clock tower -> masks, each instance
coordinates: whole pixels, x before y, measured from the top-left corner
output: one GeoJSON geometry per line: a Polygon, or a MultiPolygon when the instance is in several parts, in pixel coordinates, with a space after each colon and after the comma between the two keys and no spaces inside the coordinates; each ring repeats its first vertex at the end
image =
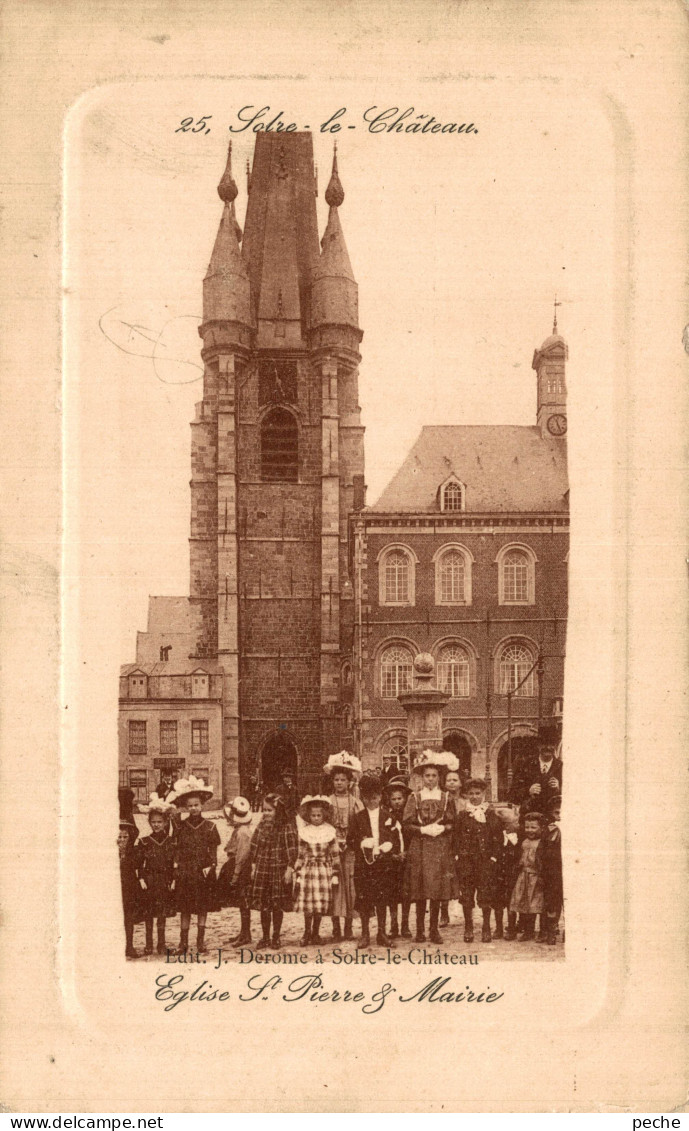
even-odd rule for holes
{"type": "Polygon", "coordinates": [[[567,416],[565,366],[568,356],[568,348],[562,336],[558,334],[557,323],[557,302],[556,304],[552,335],[545,340],[539,349],[535,350],[532,365],[537,375],[537,424],[543,437],[565,438],[567,430],[567,416]]]}

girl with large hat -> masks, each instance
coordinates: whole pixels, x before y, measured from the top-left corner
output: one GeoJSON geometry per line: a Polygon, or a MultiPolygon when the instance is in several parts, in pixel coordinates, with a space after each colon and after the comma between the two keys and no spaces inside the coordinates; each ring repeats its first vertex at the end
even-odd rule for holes
{"type": "Polygon", "coordinates": [[[174,789],[166,800],[173,801],[178,810],[186,809],[188,815],[178,828],[176,839],[174,885],[176,905],[181,914],[179,955],[188,949],[189,931],[192,913],[197,915],[197,948],[200,953],[206,953],[205,930],[208,910],[216,910],[215,887],[216,879],[217,849],[220,844],[220,838],[217,826],[202,816],[202,805],[212,797],[213,792],[202,780],[192,776],[175,782],[174,789]]]}
{"type": "Polygon", "coordinates": [[[452,835],[455,813],[447,792],[440,788],[440,771],[448,766],[452,753],[426,750],[420,756],[413,768],[414,774],[421,778],[421,786],[410,794],[404,811],[403,830],[408,846],[405,873],[405,888],[408,899],[416,904],[416,941],[425,942],[425,923],[426,901],[430,901],[430,940],[439,945],[442,941],[438,928],[441,901],[452,899],[456,885],[452,847],[452,835]]]}
{"type": "Polygon", "coordinates": [[[252,810],[250,802],[242,796],[237,796],[230,805],[224,807],[224,814],[233,831],[225,847],[227,859],[220,869],[216,887],[216,900],[220,907],[233,907],[240,910],[240,932],[231,941],[233,945],[240,946],[251,942],[250,911],[248,900],[248,889],[251,873],[250,857],[252,810]]]}
{"type": "Polygon", "coordinates": [[[321,916],[331,914],[332,890],[339,885],[339,851],[336,831],[332,824],[332,809],[328,797],[321,795],[308,795],[301,801],[298,824],[298,853],[294,869],[294,876],[297,893],[295,909],[304,914],[304,934],[301,942],[302,946],[321,943],[319,929],[321,916]]]}
{"type": "Polygon", "coordinates": [[[352,927],[355,904],[354,853],[347,845],[348,832],[352,819],[362,808],[362,803],[354,794],[353,790],[361,774],[361,761],[355,756],[344,750],[330,756],[324,767],[330,790],[329,800],[333,816],[333,824],[336,831],[340,856],[340,882],[332,891],[332,909],[333,941],[352,940],[354,936],[352,927]],[[344,935],[341,926],[340,919],[344,920],[344,935]]]}
{"type": "Polygon", "coordinates": [[[137,847],[139,854],[139,875],[142,888],[146,939],[144,953],[149,956],[153,951],[153,922],[155,918],[157,927],[157,954],[164,954],[166,949],[166,918],[176,914],[171,888],[174,872],[175,843],[171,834],[170,817],[173,806],[156,793],[151,793],[148,809],[148,822],[151,830],[149,835],[142,836],[137,847]]]}

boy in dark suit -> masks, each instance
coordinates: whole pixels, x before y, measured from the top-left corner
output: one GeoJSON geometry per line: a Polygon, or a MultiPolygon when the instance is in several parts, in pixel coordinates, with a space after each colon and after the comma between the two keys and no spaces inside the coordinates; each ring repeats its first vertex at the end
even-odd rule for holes
{"type": "Polygon", "coordinates": [[[471,779],[466,788],[468,807],[457,815],[454,830],[456,864],[465,922],[464,942],[473,942],[473,908],[477,902],[483,914],[482,942],[492,941],[490,922],[496,876],[497,857],[503,840],[501,822],[485,801],[486,783],[480,779],[471,779]]]}

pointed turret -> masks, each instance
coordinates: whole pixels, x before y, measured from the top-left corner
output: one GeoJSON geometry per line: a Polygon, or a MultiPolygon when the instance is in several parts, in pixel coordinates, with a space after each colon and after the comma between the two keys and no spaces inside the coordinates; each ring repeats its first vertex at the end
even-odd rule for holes
{"type": "Polygon", "coordinates": [[[332,172],[325,194],[325,199],[329,206],[328,222],[321,242],[322,252],[313,274],[312,305],[312,327],[331,324],[358,327],[358,289],[354,277],[339,217],[339,208],[343,203],[345,194],[339,177],[336,149],[333,155],[332,172]]]}
{"type": "Polygon", "coordinates": [[[208,269],[203,285],[203,323],[214,321],[240,322],[247,325],[251,323],[250,291],[249,276],[239,245],[242,235],[235,213],[235,200],[239,192],[231,170],[231,153],[232,145],[230,141],[226,167],[217,190],[224,204],[223,213],[208,269]]]}

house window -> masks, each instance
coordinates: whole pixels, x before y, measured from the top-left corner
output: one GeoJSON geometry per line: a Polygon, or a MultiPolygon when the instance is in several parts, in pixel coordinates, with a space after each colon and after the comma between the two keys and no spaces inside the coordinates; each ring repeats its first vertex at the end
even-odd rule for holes
{"type": "Polygon", "coordinates": [[[192,698],[208,698],[209,692],[209,677],[207,673],[201,672],[192,674],[192,698]]]}
{"type": "Polygon", "coordinates": [[[148,795],[147,772],[145,769],[129,769],[129,787],[133,790],[136,802],[147,802],[149,799],[148,795]]]}
{"type": "Polygon", "coordinates": [[[435,596],[436,604],[448,605],[455,604],[471,604],[471,575],[472,557],[470,553],[461,546],[445,546],[434,556],[435,568],[435,596]]]}
{"type": "Polygon", "coordinates": [[[147,726],[146,721],[129,720],[129,754],[136,755],[146,754],[147,750],[147,726]]]}
{"type": "Polygon", "coordinates": [[[407,740],[404,736],[400,735],[388,739],[385,743],[382,749],[382,765],[384,770],[395,770],[404,773],[408,772],[409,764],[409,760],[407,740]]]}
{"type": "Polygon", "coordinates": [[[533,667],[535,662],[532,649],[524,643],[516,641],[508,643],[501,651],[499,663],[499,687],[501,695],[505,695],[509,692],[514,692],[515,697],[533,697],[535,693],[535,683],[533,667]]]}
{"type": "Polygon", "coordinates": [[[209,751],[209,725],[208,720],[192,720],[191,727],[191,743],[192,755],[209,751]]]}
{"type": "Polygon", "coordinates": [[[410,551],[403,547],[390,547],[380,556],[379,565],[379,603],[386,605],[413,605],[415,600],[415,587],[414,580],[415,560],[410,551]]]}
{"type": "Polygon", "coordinates": [[[458,645],[450,645],[444,647],[439,653],[437,665],[437,678],[439,688],[453,698],[469,697],[470,693],[470,671],[469,656],[465,649],[458,645]]]}
{"type": "Polygon", "coordinates": [[[177,731],[177,721],[160,721],[160,754],[177,754],[178,750],[177,731]]]}
{"type": "Polygon", "coordinates": [[[284,408],[275,408],[267,413],[261,424],[261,477],[263,481],[274,482],[279,481],[294,482],[298,481],[298,425],[293,415],[284,408]]]}
{"type": "Polygon", "coordinates": [[[462,485],[455,481],[451,481],[442,488],[441,503],[441,509],[444,511],[463,511],[464,507],[464,491],[462,485]]]}
{"type": "Polygon", "coordinates": [[[129,676],[129,694],[131,698],[147,698],[147,676],[142,673],[136,673],[129,676]]]}
{"type": "Polygon", "coordinates": [[[500,604],[526,605],[535,603],[535,572],[536,556],[528,546],[510,545],[502,548],[497,557],[499,573],[498,577],[499,599],[500,604]]]}
{"type": "Polygon", "coordinates": [[[127,788],[127,775],[125,770],[119,770],[118,777],[118,783],[120,788],[127,788]]]}
{"type": "Polygon", "coordinates": [[[394,646],[385,650],[381,657],[381,698],[396,698],[400,693],[411,689],[412,677],[412,655],[405,647],[394,646]]]}

